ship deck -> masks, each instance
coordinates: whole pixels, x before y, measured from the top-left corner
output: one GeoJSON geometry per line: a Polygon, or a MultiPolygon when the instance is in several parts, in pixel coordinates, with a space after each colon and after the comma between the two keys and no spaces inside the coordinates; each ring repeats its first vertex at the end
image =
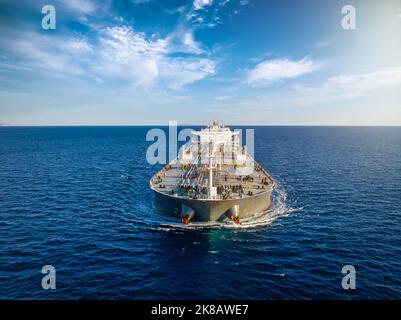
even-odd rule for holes
{"type": "MultiPolygon", "coordinates": [[[[208,199],[207,192],[207,188],[209,177],[209,171],[206,165],[189,165],[182,164],[175,160],[164,167],[156,174],[152,178],[150,182],[152,189],[158,192],[175,197],[191,199],[208,199]]],[[[271,190],[274,186],[274,181],[268,173],[255,161],[253,170],[248,174],[239,174],[235,170],[234,165],[224,165],[213,169],[213,184],[217,189],[217,194],[214,200],[237,199],[251,197],[271,190]]]]}

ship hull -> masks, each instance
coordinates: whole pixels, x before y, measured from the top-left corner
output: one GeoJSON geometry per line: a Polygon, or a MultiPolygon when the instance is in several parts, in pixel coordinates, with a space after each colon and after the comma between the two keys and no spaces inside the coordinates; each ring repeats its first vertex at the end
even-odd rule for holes
{"type": "Polygon", "coordinates": [[[191,212],[191,221],[223,221],[230,220],[233,213],[233,208],[237,208],[236,214],[241,219],[249,218],[257,215],[267,210],[271,204],[271,190],[254,196],[237,199],[216,200],[190,199],[181,197],[177,197],[158,192],[154,190],[155,198],[154,197],[155,205],[158,210],[177,218],[180,219],[184,213],[183,208],[188,210],[184,212],[191,212]]]}

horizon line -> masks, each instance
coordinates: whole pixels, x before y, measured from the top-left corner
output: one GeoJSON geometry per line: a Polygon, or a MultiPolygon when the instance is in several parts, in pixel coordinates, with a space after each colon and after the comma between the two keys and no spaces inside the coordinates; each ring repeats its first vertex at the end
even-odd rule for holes
{"type": "MultiPolygon", "coordinates": [[[[167,127],[170,125],[165,123],[161,124],[34,124],[30,125],[10,124],[0,124],[0,128],[23,127],[147,127],[154,126],[163,127],[167,127]]],[[[223,124],[226,126],[239,126],[272,127],[401,127],[401,124],[393,124],[389,125],[383,124],[223,124]]],[[[187,126],[207,126],[207,124],[183,123],[178,125],[178,127],[187,126]]]]}

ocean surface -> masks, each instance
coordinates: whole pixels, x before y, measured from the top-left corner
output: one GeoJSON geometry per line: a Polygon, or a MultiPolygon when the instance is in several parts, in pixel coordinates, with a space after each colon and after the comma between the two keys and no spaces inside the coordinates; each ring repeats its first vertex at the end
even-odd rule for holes
{"type": "Polygon", "coordinates": [[[182,226],[177,219],[158,213],[153,207],[149,179],[161,166],[147,164],[145,154],[150,143],[145,138],[149,127],[0,127],[0,299],[401,299],[401,127],[255,127],[255,158],[276,179],[278,186],[274,193],[273,208],[255,221],[238,226],[232,224],[182,226]],[[51,264],[56,268],[56,290],[45,290],[41,288],[42,266],[51,264]],[[344,290],[341,285],[343,265],[353,265],[356,270],[356,290],[344,290]]]}

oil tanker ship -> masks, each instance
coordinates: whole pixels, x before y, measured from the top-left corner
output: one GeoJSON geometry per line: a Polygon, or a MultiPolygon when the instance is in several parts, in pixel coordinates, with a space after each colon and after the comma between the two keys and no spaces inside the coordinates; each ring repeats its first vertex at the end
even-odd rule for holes
{"type": "Polygon", "coordinates": [[[240,224],[242,219],[247,219],[260,214],[268,209],[271,204],[271,195],[275,182],[265,169],[260,166],[247,151],[246,146],[242,147],[239,133],[213,121],[211,125],[199,131],[192,131],[192,139],[182,147],[176,158],[165,166],[150,179],[150,187],[154,192],[155,205],[157,209],[177,217],[182,223],[187,224],[193,221],[230,221],[240,224]]]}

